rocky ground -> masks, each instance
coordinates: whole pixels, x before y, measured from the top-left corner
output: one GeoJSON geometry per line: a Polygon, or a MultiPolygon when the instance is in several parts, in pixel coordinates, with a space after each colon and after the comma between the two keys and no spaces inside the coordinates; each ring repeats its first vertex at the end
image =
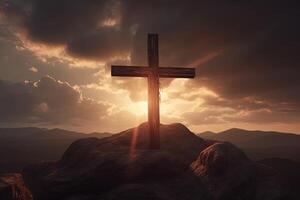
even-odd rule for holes
{"type": "MultiPolygon", "coordinates": [[[[263,164],[251,161],[241,150],[229,143],[209,143],[195,135],[181,124],[161,125],[161,150],[148,150],[148,124],[142,124],[137,127],[104,139],[90,138],[78,140],[70,146],[58,162],[46,162],[26,167],[23,171],[24,180],[35,200],[103,200],[130,199],[173,200],[190,200],[194,199],[213,200],[272,200],[291,199],[281,180],[279,171],[263,164]]],[[[31,199],[30,193],[24,190],[24,198],[10,198],[23,200],[31,199]]],[[[6,193],[0,188],[1,194],[6,193]]]]}
{"type": "Polygon", "coordinates": [[[13,174],[12,173],[10,174],[0,174],[0,199],[3,200],[32,200],[33,198],[31,193],[24,184],[22,175],[17,173],[13,174]]]}

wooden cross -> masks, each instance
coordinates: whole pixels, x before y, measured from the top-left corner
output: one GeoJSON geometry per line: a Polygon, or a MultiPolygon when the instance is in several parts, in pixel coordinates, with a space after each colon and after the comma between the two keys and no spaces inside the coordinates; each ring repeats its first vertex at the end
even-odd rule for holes
{"type": "Polygon", "coordinates": [[[148,119],[150,139],[150,149],[159,149],[160,147],[159,124],[160,126],[159,107],[159,78],[195,78],[195,68],[189,68],[167,67],[159,67],[158,37],[158,34],[148,34],[148,61],[149,67],[133,66],[111,66],[111,75],[114,76],[137,77],[148,77],[148,119]]]}

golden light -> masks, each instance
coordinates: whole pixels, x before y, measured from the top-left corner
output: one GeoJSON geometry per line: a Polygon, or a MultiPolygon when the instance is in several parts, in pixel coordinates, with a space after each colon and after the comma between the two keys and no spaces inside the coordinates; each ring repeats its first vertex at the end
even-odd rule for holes
{"type": "Polygon", "coordinates": [[[140,116],[147,115],[148,111],[148,103],[145,101],[138,101],[140,102],[131,103],[133,104],[129,107],[131,108],[130,110],[134,113],[136,114],[134,115],[140,116]]]}
{"type": "Polygon", "coordinates": [[[116,19],[108,18],[109,19],[105,19],[102,23],[101,21],[100,26],[107,27],[112,27],[117,25],[117,20],[116,19]]]}
{"type": "MultiPolygon", "coordinates": [[[[138,117],[147,116],[148,114],[148,102],[146,101],[140,101],[138,102],[132,102],[128,107],[128,109],[138,117]]],[[[160,91],[160,115],[166,115],[170,113],[174,109],[174,105],[169,102],[168,96],[166,92],[160,91]]]]}
{"type": "Polygon", "coordinates": [[[15,35],[18,39],[18,43],[16,45],[16,49],[19,51],[28,51],[34,54],[36,58],[42,62],[46,63],[51,62],[54,57],[57,62],[62,63],[68,64],[69,67],[76,68],[91,68],[95,69],[105,65],[105,61],[95,61],[84,59],[82,59],[76,58],[70,55],[66,52],[66,46],[64,45],[58,45],[52,46],[44,44],[31,41],[27,36],[26,33],[20,32],[16,32],[15,35]]]}

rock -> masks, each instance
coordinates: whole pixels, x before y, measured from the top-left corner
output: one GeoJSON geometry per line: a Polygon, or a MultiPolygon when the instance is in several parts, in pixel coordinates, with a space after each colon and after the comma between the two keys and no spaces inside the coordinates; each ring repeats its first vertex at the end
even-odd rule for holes
{"type": "Polygon", "coordinates": [[[201,151],[200,155],[196,161],[192,163],[192,167],[195,174],[203,176],[212,176],[217,177],[225,176],[229,173],[235,170],[234,168],[243,168],[245,164],[249,164],[250,161],[244,153],[233,145],[229,143],[216,143],[201,151]]]}
{"type": "MultiPolygon", "coordinates": [[[[135,149],[148,149],[149,144],[148,143],[149,139],[148,124],[144,123],[139,126],[135,128],[127,130],[109,137],[101,139],[93,138],[84,139],[78,140],[71,145],[64,154],[61,162],[72,163],[71,159],[77,160],[78,156],[82,157],[83,160],[86,156],[87,152],[96,151],[106,152],[117,151],[126,151],[129,153],[135,152],[135,149]]],[[[195,160],[199,153],[208,146],[206,142],[187,129],[184,125],[177,123],[176,124],[164,125],[160,125],[161,144],[161,148],[160,150],[168,152],[174,155],[188,166],[193,160],[195,160]]]]}
{"type": "Polygon", "coordinates": [[[226,200],[236,200],[240,199],[247,200],[256,200],[282,199],[284,196],[276,171],[272,169],[256,163],[248,159],[246,155],[243,152],[233,145],[229,143],[215,143],[201,152],[197,160],[191,164],[191,169],[196,176],[199,177],[208,190],[215,199],[226,200]]]}
{"type": "Polygon", "coordinates": [[[23,171],[26,182],[34,194],[36,199],[62,199],[74,196],[85,194],[100,195],[114,188],[119,187],[124,184],[128,184],[136,182],[157,182],[174,178],[179,176],[187,170],[192,160],[195,160],[199,152],[207,146],[205,141],[195,135],[181,124],[161,125],[161,144],[162,148],[159,150],[148,150],[148,124],[144,123],[137,127],[120,133],[110,137],[101,139],[95,138],[88,138],[75,141],[66,151],[60,161],[53,163],[44,163],[26,167],[23,171]]]}
{"type": "Polygon", "coordinates": [[[74,159],[71,164],[63,161],[48,166],[46,172],[43,165],[24,169],[25,180],[34,194],[36,199],[63,199],[68,197],[69,195],[89,193],[94,194],[101,194],[126,183],[141,181],[144,182],[155,181],[159,181],[179,176],[184,172],[185,166],[172,155],[167,152],[161,151],[139,150],[132,155],[122,151],[110,152],[89,152],[84,160],[81,160],[82,157],[78,157],[77,163],[74,159]]]}
{"type": "Polygon", "coordinates": [[[170,193],[170,192],[161,187],[156,187],[152,185],[152,187],[148,185],[136,184],[125,184],[120,187],[113,190],[102,196],[101,195],[101,199],[106,200],[119,200],[120,198],[134,200],[141,200],[139,199],[148,200],[170,200],[174,199],[170,193]]]}
{"type": "Polygon", "coordinates": [[[31,200],[33,199],[31,194],[24,184],[21,174],[3,174],[1,175],[0,176],[0,199],[3,200],[31,200]]]}
{"type": "Polygon", "coordinates": [[[181,124],[161,125],[161,150],[148,150],[148,125],[145,123],[137,127],[103,139],[89,138],[78,140],[70,145],[60,160],[56,162],[47,162],[26,167],[23,171],[26,183],[34,195],[35,200],[94,200],[101,199],[105,200],[124,199],[191,200],[197,199],[214,200],[278,200],[284,196],[275,170],[251,161],[241,150],[229,143],[213,143],[209,146],[206,142],[191,132],[181,124]]]}
{"type": "Polygon", "coordinates": [[[292,199],[296,200],[300,199],[300,193],[299,189],[300,181],[300,162],[288,159],[276,158],[271,158],[267,159],[264,159],[257,162],[270,167],[276,170],[279,174],[282,183],[286,192],[290,198],[288,199],[292,199]]]}

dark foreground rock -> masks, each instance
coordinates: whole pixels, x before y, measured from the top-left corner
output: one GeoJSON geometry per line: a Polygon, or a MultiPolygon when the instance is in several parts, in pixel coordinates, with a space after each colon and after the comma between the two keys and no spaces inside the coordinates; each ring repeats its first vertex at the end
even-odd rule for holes
{"type": "Polygon", "coordinates": [[[0,199],[3,200],[32,200],[32,196],[30,192],[26,187],[24,184],[23,179],[21,174],[0,174],[0,199]]]}
{"type": "Polygon", "coordinates": [[[158,151],[150,151],[143,150],[134,152],[134,155],[131,155],[126,152],[119,151],[107,153],[97,152],[90,152],[85,159],[76,163],[66,163],[63,159],[61,163],[48,164],[42,165],[25,169],[26,181],[30,175],[31,179],[31,187],[34,194],[40,199],[61,199],[65,198],[71,194],[82,193],[102,194],[103,193],[127,183],[144,181],[148,182],[173,178],[178,176],[184,172],[184,165],[179,162],[174,156],[166,152],[158,151]]]}
{"type": "Polygon", "coordinates": [[[248,159],[244,153],[236,147],[229,143],[215,143],[201,152],[197,160],[191,164],[191,168],[195,175],[200,178],[210,193],[215,199],[230,200],[240,199],[247,200],[253,200],[284,199],[285,195],[282,190],[278,174],[274,169],[261,165],[255,163],[248,159]]]}
{"type": "Polygon", "coordinates": [[[277,171],[282,182],[285,190],[288,195],[289,199],[300,199],[300,192],[299,188],[300,182],[300,162],[288,159],[276,158],[270,158],[268,159],[263,159],[258,162],[262,164],[270,167],[277,171]]]}
{"type": "Polygon", "coordinates": [[[275,171],[269,168],[251,161],[237,148],[230,144],[226,143],[208,145],[205,141],[193,134],[182,124],[161,125],[161,150],[148,150],[148,142],[147,124],[143,124],[138,127],[104,139],[91,138],[79,140],[73,143],[58,162],[46,163],[29,166],[24,169],[25,182],[37,200],[58,200],[62,199],[71,200],[93,200],[100,199],[109,200],[124,199],[179,200],[206,199],[204,200],[217,199],[224,200],[229,199],[274,200],[281,199],[284,195],[275,171]]]}

